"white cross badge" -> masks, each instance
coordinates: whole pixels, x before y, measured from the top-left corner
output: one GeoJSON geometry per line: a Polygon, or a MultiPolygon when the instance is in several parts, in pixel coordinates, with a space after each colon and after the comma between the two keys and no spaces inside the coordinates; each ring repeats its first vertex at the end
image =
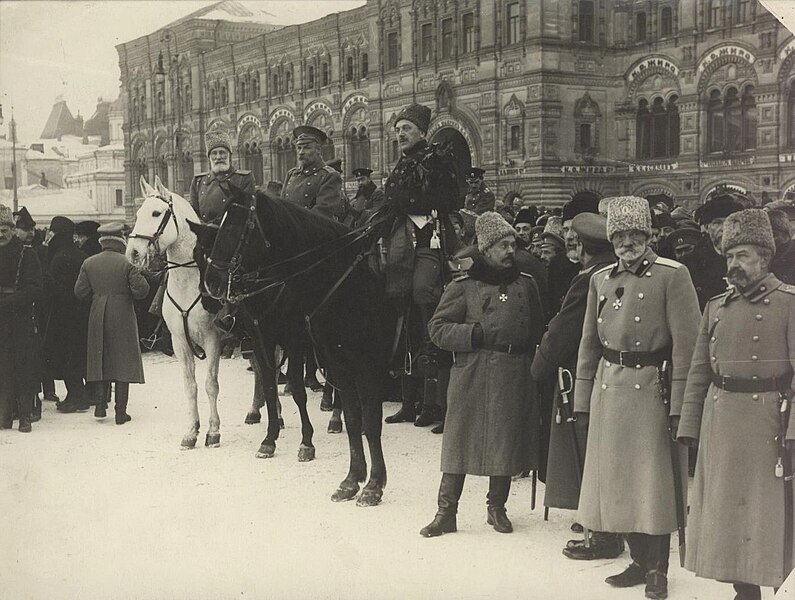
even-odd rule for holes
{"type": "Polygon", "coordinates": [[[501,293],[499,296],[499,300],[502,302],[507,302],[508,298],[508,295],[504,293],[501,293]]]}

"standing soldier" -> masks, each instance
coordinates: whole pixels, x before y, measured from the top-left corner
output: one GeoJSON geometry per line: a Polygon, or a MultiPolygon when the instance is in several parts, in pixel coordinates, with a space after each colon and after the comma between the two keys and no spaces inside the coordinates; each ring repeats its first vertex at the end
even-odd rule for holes
{"type": "Polygon", "coordinates": [[[455,363],[451,371],[441,462],[442,478],[438,494],[438,511],[432,522],[419,532],[423,537],[434,537],[457,530],[456,514],[466,475],[489,476],[489,489],[487,497],[487,523],[500,533],[510,533],[513,529],[505,508],[511,486],[511,476],[536,467],[538,435],[538,408],[529,371],[533,353],[544,329],[544,319],[539,292],[532,277],[521,272],[513,259],[516,242],[516,231],[497,212],[486,212],[477,219],[476,226],[479,252],[467,274],[459,277],[447,287],[429,326],[432,339],[439,347],[455,353],[455,363]]]}
{"type": "Polygon", "coordinates": [[[352,208],[360,217],[360,221],[366,220],[367,217],[381,208],[384,203],[384,194],[371,179],[372,170],[368,168],[358,168],[353,170],[353,175],[358,185],[357,191],[352,202],[352,208]]]}
{"type": "MultiPolygon", "coordinates": [[[[384,236],[386,296],[396,302],[399,311],[404,312],[409,304],[409,325],[416,322],[422,347],[413,349],[424,378],[425,398],[422,415],[415,424],[430,425],[440,410],[438,381],[441,353],[430,341],[427,326],[441,297],[447,260],[455,250],[456,236],[448,214],[460,207],[454,160],[451,153],[435,144],[429,145],[426,138],[432,111],[424,105],[412,104],[404,109],[396,119],[395,129],[402,154],[385,185],[385,201],[391,216],[384,236]]],[[[412,422],[416,417],[413,397],[405,388],[400,412],[386,418],[387,423],[412,422]]]]}
{"type": "Polygon", "coordinates": [[[282,198],[306,208],[314,210],[331,219],[341,220],[345,215],[345,207],[342,194],[342,180],[339,172],[324,162],[320,147],[328,140],[326,134],[315,127],[304,125],[295,128],[293,132],[297,153],[298,165],[288,172],[282,191],[282,198]]]}
{"type": "Polygon", "coordinates": [[[19,431],[28,433],[32,430],[30,418],[39,384],[38,364],[34,321],[34,302],[40,296],[42,289],[41,269],[35,252],[25,246],[21,240],[14,236],[14,221],[11,210],[0,204],[0,428],[12,428],[12,413],[16,410],[19,420],[19,431]]]}
{"type": "Polygon", "coordinates": [[[722,242],[731,289],[707,302],[687,383],[677,437],[689,445],[700,444],[695,479],[692,489],[686,568],[703,577],[734,583],[737,600],[760,600],[760,586],[779,587],[793,568],[793,504],[792,462],[795,445],[795,413],[789,407],[795,389],[792,367],[795,362],[795,287],[782,283],[769,269],[776,247],[767,214],[757,208],[734,213],[725,220],[722,242]]]}
{"type": "Polygon", "coordinates": [[[254,193],[256,184],[253,174],[248,170],[239,170],[232,166],[231,158],[232,154],[229,136],[222,130],[212,130],[205,133],[205,145],[210,164],[210,171],[198,174],[193,179],[190,190],[190,203],[202,222],[210,223],[219,221],[224,212],[228,200],[220,184],[227,182],[250,194],[254,193]]]}
{"type": "Polygon", "coordinates": [[[469,244],[473,241],[475,236],[475,221],[478,216],[488,211],[494,211],[496,201],[494,193],[484,184],[484,177],[485,171],[477,167],[473,167],[467,172],[466,181],[469,188],[464,200],[464,207],[459,211],[464,219],[466,235],[469,244]]]}
{"type": "MultiPolygon", "coordinates": [[[[570,222],[571,231],[576,232],[576,247],[582,269],[572,282],[558,314],[553,317],[536,353],[531,368],[533,379],[539,384],[548,380],[559,382],[568,387],[573,384],[576,371],[577,353],[581,339],[589,286],[593,273],[615,262],[615,256],[607,238],[605,217],[595,214],[585,213],[576,215],[570,222]]],[[[546,472],[544,503],[546,507],[574,510],[578,507],[587,430],[575,432],[572,407],[573,389],[560,389],[559,383],[553,393],[552,415],[549,436],[549,451],[546,472]],[[561,393],[566,393],[564,405],[561,393]]],[[[590,560],[602,558],[614,558],[623,552],[623,542],[618,534],[612,533],[593,532],[593,543],[571,542],[563,552],[567,557],[580,560],[590,560]]]]}
{"type": "Polygon", "coordinates": [[[583,479],[578,511],[579,522],[589,530],[622,533],[629,544],[632,563],[623,573],[606,578],[607,583],[618,588],[646,584],[646,598],[666,598],[670,533],[683,526],[683,508],[686,485],[685,447],[672,447],[669,418],[679,415],[700,317],[697,297],[687,270],[677,262],[658,257],[647,245],[651,235],[651,215],[647,201],[641,197],[613,197],[608,206],[607,233],[619,261],[594,273],[591,278],[579,352],[574,393],[576,415],[581,427],[589,427],[583,479]],[[670,370],[673,382],[668,385],[670,370]]]}
{"type": "Polygon", "coordinates": [[[705,234],[692,253],[683,258],[683,263],[689,271],[697,293],[700,308],[703,312],[708,300],[726,289],[726,265],[725,261],[720,253],[723,224],[727,216],[743,209],[743,204],[730,193],[723,193],[712,198],[702,205],[697,213],[697,218],[702,230],[705,234]]]}
{"type": "Polygon", "coordinates": [[[132,420],[126,411],[129,394],[129,383],[145,383],[139,344],[139,338],[133,300],[144,298],[149,290],[149,285],[139,270],[125,258],[125,243],[120,222],[103,225],[98,230],[102,252],[86,260],[83,264],[73,292],[80,300],[91,300],[88,334],[87,365],[87,381],[92,383],[96,402],[95,417],[102,418],[106,416],[106,402],[110,395],[110,383],[115,382],[115,423],[120,425],[132,420]]]}

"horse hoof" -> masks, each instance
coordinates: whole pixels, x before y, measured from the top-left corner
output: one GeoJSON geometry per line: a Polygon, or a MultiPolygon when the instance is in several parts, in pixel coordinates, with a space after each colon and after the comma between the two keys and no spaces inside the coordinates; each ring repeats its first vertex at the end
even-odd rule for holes
{"type": "Polygon", "coordinates": [[[279,425],[280,429],[284,429],[285,427],[284,419],[281,417],[279,417],[278,420],[279,425]]]}
{"type": "Polygon", "coordinates": [[[205,447],[211,447],[215,448],[220,446],[220,432],[216,433],[206,433],[205,447]]]}
{"type": "Polygon", "coordinates": [[[270,458],[274,457],[275,453],[275,444],[267,444],[263,443],[260,447],[256,454],[256,458],[270,458]]]}
{"type": "Polygon", "coordinates": [[[383,493],[381,490],[373,489],[365,489],[357,500],[356,504],[360,507],[370,507],[377,506],[381,501],[383,493]]]}
{"type": "Polygon", "coordinates": [[[300,446],[298,454],[298,462],[307,462],[311,461],[315,459],[316,453],[315,447],[311,446],[300,446]]]}
{"type": "Polygon", "coordinates": [[[197,441],[196,435],[191,437],[184,437],[181,442],[181,448],[184,450],[190,449],[194,449],[196,445],[197,441]]]}
{"type": "Polygon", "coordinates": [[[342,421],[338,418],[336,419],[332,417],[329,422],[327,429],[328,433],[342,433],[342,421]]]}
{"type": "Polygon", "coordinates": [[[252,411],[252,412],[247,413],[245,420],[245,424],[257,424],[261,422],[261,413],[257,412],[252,411]]]}
{"type": "Polygon", "coordinates": [[[340,502],[352,500],[354,498],[355,498],[359,491],[359,487],[358,485],[352,488],[341,486],[332,494],[331,499],[334,502],[340,502]]]}

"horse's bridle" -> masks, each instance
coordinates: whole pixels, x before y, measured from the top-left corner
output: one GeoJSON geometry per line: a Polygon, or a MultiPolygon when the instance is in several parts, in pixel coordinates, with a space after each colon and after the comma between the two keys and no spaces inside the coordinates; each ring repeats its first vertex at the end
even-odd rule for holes
{"type": "Polygon", "coordinates": [[[151,236],[143,234],[130,233],[128,237],[143,239],[148,241],[148,246],[151,246],[155,251],[155,253],[160,254],[159,240],[168,224],[169,220],[173,219],[177,232],[179,236],[179,226],[178,221],[173,209],[173,203],[170,193],[168,199],[164,198],[159,195],[153,196],[166,204],[168,208],[164,212],[160,223],[155,233],[151,236]]]}

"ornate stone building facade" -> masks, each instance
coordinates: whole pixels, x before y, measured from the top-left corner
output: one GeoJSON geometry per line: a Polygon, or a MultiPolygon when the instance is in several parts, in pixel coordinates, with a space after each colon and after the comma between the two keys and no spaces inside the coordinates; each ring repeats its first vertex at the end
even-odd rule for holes
{"type": "Polygon", "coordinates": [[[207,167],[202,134],[210,128],[225,128],[238,141],[234,159],[260,181],[281,180],[296,160],[290,131],[298,124],[313,124],[330,134],[325,156],[342,158],[346,175],[364,165],[385,176],[399,155],[392,129],[401,106],[417,101],[433,108],[429,138],[452,143],[462,170],[472,164],[485,168],[487,181],[500,197],[518,190],[526,200],[556,206],[578,193],[661,195],[692,206],[702,201],[716,185],[733,185],[761,199],[763,191],[773,199],[795,189],[795,38],[755,0],[369,0],[361,7],[299,25],[277,28],[272,25],[203,19],[195,14],[136,40],[117,46],[128,113],[124,128],[129,189],[137,195],[139,175],[158,176],[174,189],[186,193],[192,176],[207,167]]]}

